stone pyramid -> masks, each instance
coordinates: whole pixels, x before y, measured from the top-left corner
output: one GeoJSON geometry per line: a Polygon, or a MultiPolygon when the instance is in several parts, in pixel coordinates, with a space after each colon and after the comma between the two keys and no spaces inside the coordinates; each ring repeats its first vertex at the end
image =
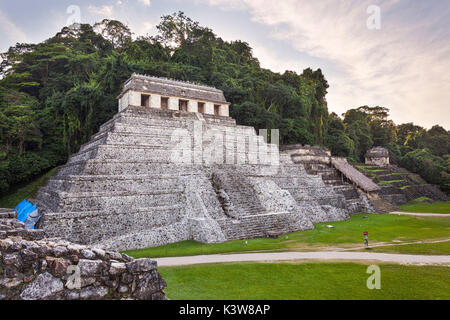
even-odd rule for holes
{"type": "Polygon", "coordinates": [[[349,217],[344,197],[339,195],[318,176],[307,174],[303,166],[294,164],[289,155],[279,153],[277,145],[267,144],[262,136],[258,136],[254,128],[237,125],[231,117],[172,110],[168,110],[129,105],[102,126],[98,132],[70,158],[38,193],[36,200],[44,214],[40,227],[51,237],[61,237],[77,243],[95,245],[117,250],[124,250],[151,247],[190,239],[206,243],[222,242],[228,240],[270,236],[313,228],[313,222],[344,220],[349,217]]]}

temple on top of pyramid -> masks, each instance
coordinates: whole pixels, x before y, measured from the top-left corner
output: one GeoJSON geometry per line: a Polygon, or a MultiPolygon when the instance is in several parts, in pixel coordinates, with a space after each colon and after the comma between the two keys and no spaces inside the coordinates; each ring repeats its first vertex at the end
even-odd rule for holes
{"type": "Polygon", "coordinates": [[[130,105],[162,109],[175,110],[222,116],[229,117],[229,104],[226,100],[222,91],[212,87],[162,78],[134,74],[125,83],[122,93],[118,96],[119,104],[119,112],[130,105]]]}

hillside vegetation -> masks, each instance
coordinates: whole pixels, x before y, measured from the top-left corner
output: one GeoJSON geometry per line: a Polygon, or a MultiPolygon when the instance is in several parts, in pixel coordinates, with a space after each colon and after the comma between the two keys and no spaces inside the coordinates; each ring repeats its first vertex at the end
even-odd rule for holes
{"type": "Polygon", "coordinates": [[[18,185],[32,180],[62,163],[95,133],[99,127],[117,112],[117,96],[121,91],[123,84],[133,72],[205,84],[222,89],[231,105],[231,115],[241,124],[262,128],[280,128],[281,143],[319,144],[329,147],[335,155],[345,156],[360,162],[367,149],[375,145],[388,146],[395,160],[408,169],[421,175],[430,183],[437,184],[449,192],[449,163],[450,133],[439,125],[427,130],[411,123],[396,126],[388,117],[388,108],[365,106],[347,111],[342,118],[333,113],[329,113],[326,98],[328,83],[321,70],[306,69],[301,72],[287,71],[282,74],[263,69],[247,43],[240,41],[227,42],[215,35],[211,29],[201,26],[180,12],[162,17],[156,36],[139,37],[133,41],[131,30],[119,21],[105,20],[92,26],[85,24],[63,28],[58,34],[39,44],[18,43],[3,54],[0,69],[0,159],[0,197],[18,185]]]}

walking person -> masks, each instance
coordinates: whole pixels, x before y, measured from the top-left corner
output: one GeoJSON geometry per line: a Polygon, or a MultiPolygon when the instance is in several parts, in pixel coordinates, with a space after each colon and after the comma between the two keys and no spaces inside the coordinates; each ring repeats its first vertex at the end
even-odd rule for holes
{"type": "Polygon", "coordinates": [[[364,234],[364,238],[366,246],[368,246],[368,232],[366,232],[362,233],[364,234]]]}

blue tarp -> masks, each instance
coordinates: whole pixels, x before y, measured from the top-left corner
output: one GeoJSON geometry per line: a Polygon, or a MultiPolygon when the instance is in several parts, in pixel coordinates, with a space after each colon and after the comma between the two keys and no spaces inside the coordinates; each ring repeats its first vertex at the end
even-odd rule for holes
{"type": "Polygon", "coordinates": [[[14,210],[17,212],[18,212],[18,210],[24,206],[24,205],[28,203],[29,202],[25,199],[19,203],[14,210]]]}
{"type": "Polygon", "coordinates": [[[18,210],[18,215],[17,219],[22,222],[24,222],[27,217],[30,213],[36,209],[36,206],[34,206],[30,203],[28,202],[25,206],[18,210]]]}
{"type": "Polygon", "coordinates": [[[25,199],[17,205],[15,209],[18,215],[17,218],[19,221],[24,222],[27,229],[34,229],[35,225],[38,221],[40,219],[40,215],[36,205],[34,205],[25,199]]]}

